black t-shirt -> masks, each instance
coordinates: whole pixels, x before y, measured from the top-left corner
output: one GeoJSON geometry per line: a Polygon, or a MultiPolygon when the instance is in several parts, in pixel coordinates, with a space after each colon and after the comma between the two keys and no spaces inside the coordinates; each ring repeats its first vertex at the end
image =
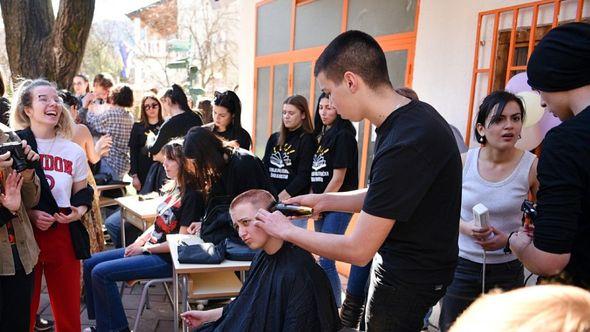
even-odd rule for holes
{"type": "Polygon", "coordinates": [[[375,216],[395,220],[395,224],[379,250],[375,268],[377,280],[387,285],[389,280],[398,280],[409,283],[432,284],[450,284],[458,257],[458,234],[461,198],[462,165],[459,152],[452,132],[448,124],[433,107],[421,101],[413,101],[391,113],[376,131],[377,135],[374,157],[370,174],[370,183],[362,211],[375,216]]]}
{"type": "Polygon", "coordinates": [[[228,141],[237,141],[241,149],[250,150],[251,144],[251,138],[249,134],[245,129],[241,128],[237,129],[230,125],[224,132],[220,132],[214,129],[213,131],[214,133],[228,141]]]}
{"type": "Polygon", "coordinates": [[[314,193],[323,193],[332,178],[334,169],[346,169],[344,181],[339,189],[340,192],[355,190],[358,188],[358,151],[357,142],[352,132],[335,127],[328,130],[323,136],[313,157],[311,176],[311,188],[314,193]]]}
{"type": "Polygon", "coordinates": [[[538,165],[538,178],[540,186],[537,196],[537,210],[538,214],[535,220],[534,239],[534,246],[543,251],[556,254],[571,253],[571,258],[565,269],[573,279],[573,283],[590,289],[590,106],[576,116],[566,121],[549,131],[543,142],[543,147],[538,165]]]}
{"type": "Polygon", "coordinates": [[[157,215],[154,224],[154,229],[149,239],[150,243],[162,243],[166,241],[166,234],[177,234],[181,226],[188,226],[193,222],[199,221],[199,217],[198,213],[202,210],[203,201],[200,192],[191,189],[187,189],[183,196],[179,197],[177,192],[165,195],[164,201],[157,208],[157,215]]]}
{"type": "Polygon", "coordinates": [[[189,130],[193,127],[202,125],[202,121],[199,115],[191,111],[187,111],[174,116],[164,122],[161,127],[158,135],[154,144],[149,148],[149,152],[153,155],[157,154],[166,143],[175,138],[183,138],[189,130]]]}
{"type": "Polygon", "coordinates": [[[283,145],[278,145],[279,137],[279,132],[274,133],[268,140],[263,161],[274,189],[278,194],[284,190],[291,196],[295,196],[308,193],[310,186],[310,180],[311,166],[314,154],[316,150],[316,142],[311,133],[304,133],[302,126],[299,129],[289,132],[283,145]]]}
{"type": "Polygon", "coordinates": [[[131,131],[129,143],[130,151],[130,168],[129,175],[137,174],[142,185],[145,183],[146,177],[151,166],[154,161],[149,153],[147,143],[148,136],[150,137],[154,137],[158,135],[160,128],[163,122],[159,122],[156,124],[145,125],[141,122],[135,122],[131,131]]]}

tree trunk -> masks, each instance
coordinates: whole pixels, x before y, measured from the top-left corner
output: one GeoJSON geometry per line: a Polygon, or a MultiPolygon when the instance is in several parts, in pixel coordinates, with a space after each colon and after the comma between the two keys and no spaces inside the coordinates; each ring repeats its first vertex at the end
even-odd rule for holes
{"type": "Polygon", "coordinates": [[[6,35],[6,48],[13,81],[23,78],[34,78],[43,77],[58,84],[58,88],[69,88],[73,77],[76,75],[81,63],[94,14],[95,0],[61,0],[56,19],[54,15],[51,0],[0,0],[6,35]]]}

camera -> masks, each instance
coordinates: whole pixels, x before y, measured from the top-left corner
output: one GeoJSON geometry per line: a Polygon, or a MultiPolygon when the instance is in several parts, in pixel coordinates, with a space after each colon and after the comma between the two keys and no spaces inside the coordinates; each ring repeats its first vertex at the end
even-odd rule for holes
{"type": "Polygon", "coordinates": [[[536,204],[533,202],[529,200],[524,200],[524,201],[521,206],[521,210],[523,213],[522,224],[527,228],[534,223],[534,221],[537,215],[536,204]]]}
{"type": "Polygon", "coordinates": [[[12,168],[19,173],[25,170],[34,168],[34,166],[27,160],[25,155],[24,150],[20,142],[7,142],[0,145],[0,155],[10,151],[10,155],[13,161],[12,168]]]}
{"type": "Polygon", "coordinates": [[[15,132],[11,129],[5,125],[0,123],[0,154],[5,154],[6,152],[10,152],[10,156],[13,161],[11,168],[19,173],[27,169],[33,169],[35,165],[31,162],[27,160],[24,150],[22,146],[21,140],[15,132]]]}

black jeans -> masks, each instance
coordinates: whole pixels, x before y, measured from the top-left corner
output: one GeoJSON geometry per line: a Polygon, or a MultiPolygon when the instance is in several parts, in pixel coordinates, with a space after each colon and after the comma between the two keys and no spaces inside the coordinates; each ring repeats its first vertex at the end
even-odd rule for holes
{"type": "Polygon", "coordinates": [[[25,331],[29,331],[30,315],[30,309],[33,289],[34,271],[27,275],[22,268],[16,271],[15,275],[7,276],[0,276],[0,332],[25,331]]]}
{"type": "Polygon", "coordinates": [[[371,277],[371,285],[369,291],[369,297],[367,302],[366,321],[366,331],[370,332],[379,331],[413,332],[420,331],[423,325],[423,319],[430,308],[438,302],[445,292],[446,285],[418,284],[411,284],[402,282],[398,280],[386,280],[387,284],[380,282],[376,282],[371,277]]]}
{"type": "MultiPolygon", "coordinates": [[[[442,302],[439,323],[439,327],[442,332],[447,331],[456,319],[482,292],[482,264],[481,264],[459,257],[458,264],[455,271],[454,280],[448,288],[442,302]]],[[[524,273],[522,263],[518,260],[514,260],[506,263],[494,264],[486,264],[486,279],[485,292],[495,288],[500,288],[504,290],[509,290],[524,286],[524,273]]]]}

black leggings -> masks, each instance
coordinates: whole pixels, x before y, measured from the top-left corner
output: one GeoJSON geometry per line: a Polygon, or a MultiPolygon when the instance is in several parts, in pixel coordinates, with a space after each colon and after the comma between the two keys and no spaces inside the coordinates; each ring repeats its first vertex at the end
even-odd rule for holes
{"type": "Polygon", "coordinates": [[[25,274],[22,268],[17,270],[15,275],[7,276],[0,276],[0,332],[17,331],[29,331],[30,319],[30,309],[33,287],[34,273],[25,274]]]}

